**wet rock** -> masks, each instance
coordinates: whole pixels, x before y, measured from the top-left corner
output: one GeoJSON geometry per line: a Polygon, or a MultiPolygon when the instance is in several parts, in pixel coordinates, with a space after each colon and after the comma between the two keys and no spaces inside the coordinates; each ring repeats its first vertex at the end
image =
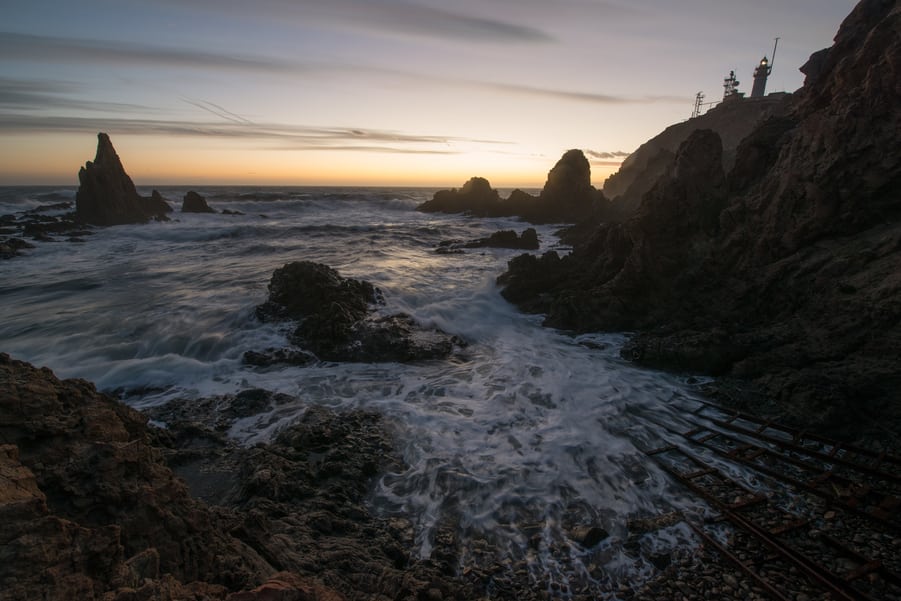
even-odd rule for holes
{"type": "Polygon", "coordinates": [[[157,202],[139,195],[131,179],[127,174],[107,134],[99,132],[97,152],[94,161],[89,161],[80,170],[78,175],[80,184],[76,196],[76,219],[82,222],[97,225],[114,225],[145,222],[151,219],[166,219],[164,208],[157,202]]]}
{"type": "MultiPolygon", "coordinates": [[[[439,330],[420,327],[409,315],[378,316],[374,311],[376,305],[383,303],[381,292],[368,282],[342,277],[333,269],[325,265],[304,261],[287,264],[274,272],[270,281],[268,301],[257,308],[256,315],[263,320],[292,320],[300,321],[290,338],[299,348],[311,352],[321,360],[373,362],[386,361],[410,361],[448,357],[462,341],[439,330]]],[[[266,363],[273,355],[252,354],[250,360],[266,363]]],[[[284,350],[283,355],[294,356],[294,351],[284,350]]]]}
{"type": "Polygon", "coordinates": [[[492,247],[493,248],[504,248],[530,250],[535,250],[539,248],[539,242],[536,230],[532,228],[528,228],[518,235],[514,230],[503,230],[493,233],[488,237],[466,242],[456,240],[442,241],[436,249],[439,254],[457,254],[464,253],[463,249],[492,247]]]}
{"type": "Polygon", "coordinates": [[[288,365],[305,366],[317,361],[316,356],[309,352],[301,349],[284,347],[282,348],[271,348],[261,351],[246,351],[242,357],[242,361],[246,364],[258,367],[268,367],[276,365],[288,365]]]}
{"type": "Polygon", "coordinates": [[[151,194],[148,205],[155,214],[164,214],[174,212],[172,206],[162,196],[159,191],[154,189],[151,194]]]}
{"type": "Polygon", "coordinates": [[[206,199],[195,191],[188,191],[184,197],[181,212],[186,213],[215,213],[215,211],[207,205],[206,199]]]}
{"type": "Polygon", "coordinates": [[[587,548],[591,548],[597,545],[601,542],[609,537],[609,533],[599,526],[587,525],[580,525],[570,530],[569,537],[583,547],[587,548]]]}

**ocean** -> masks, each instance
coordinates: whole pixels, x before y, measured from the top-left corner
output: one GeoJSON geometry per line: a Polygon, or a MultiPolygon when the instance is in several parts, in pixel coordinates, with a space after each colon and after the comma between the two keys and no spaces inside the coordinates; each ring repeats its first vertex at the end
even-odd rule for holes
{"type": "MultiPolygon", "coordinates": [[[[83,377],[138,409],[258,388],[291,395],[297,402],[236,422],[227,435],[245,445],[268,441],[311,405],[380,411],[394,424],[407,469],[381,477],[368,500],[375,513],[406,516],[416,527],[415,557],[429,557],[436,524],[453,512],[463,541],[489,537],[535,572],[564,581],[580,573],[589,580],[588,564],[601,565],[606,579],[597,590],[637,580],[654,572],[646,557],[694,545],[693,535],[684,523],[634,537],[632,551],[625,544],[630,520],[674,512],[705,512],[705,508],[671,485],[664,473],[641,451],[660,443],[654,421],[666,422],[699,405],[697,388],[686,378],[634,367],[617,354],[626,333],[574,335],[542,327],[540,316],[522,314],[504,300],[495,281],[509,260],[523,251],[486,248],[467,249],[462,255],[434,252],[440,241],[481,239],[502,228],[521,231],[530,225],[515,220],[418,213],[415,208],[435,191],[420,189],[264,188],[193,186],[214,209],[236,211],[242,215],[173,213],[171,221],[93,229],[83,242],[38,242],[22,256],[0,262],[0,351],[52,370],[60,377],[83,377]],[[258,322],[253,309],[267,298],[267,285],[274,269],[296,259],[325,263],[346,277],[369,280],[384,292],[384,313],[408,312],[420,323],[462,337],[469,345],[452,359],[406,364],[321,364],[259,368],[242,364],[243,352],[286,345],[285,325],[258,322]],[[598,526],[610,535],[591,550],[572,542],[567,530],[574,522],[598,526]]],[[[0,216],[74,200],[75,188],[0,188],[0,216]]],[[[537,226],[542,251],[566,252],[555,235],[558,226],[537,226]]],[[[186,187],[161,187],[161,193],[178,208],[186,187]]]]}

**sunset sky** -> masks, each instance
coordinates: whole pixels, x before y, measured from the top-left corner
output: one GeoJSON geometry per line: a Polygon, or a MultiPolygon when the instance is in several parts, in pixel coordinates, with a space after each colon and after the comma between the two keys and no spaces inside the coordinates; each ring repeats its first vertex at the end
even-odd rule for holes
{"type": "Polygon", "coordinates": [[[494,186],[540,186],[556,160],[569,148],[582,148],[591,159],[594,183],[599,187],[623,157],[664,128],[689,117],[698,90],[710,100],[722,99],[722,79],[734,69],[744,92],[750,93],[754,65],[780,40],[768,91],[795,91],[803,82],[798,69],[813,51],[829,46],[840,23],[856,3],[848,0],[406,0],[33,0],[6,3],[0,31],[0,184],[77,184],[77,169],[94,155],[97,131],[107,131],[137,185],[200,183],[459,186],[472,175],[486,176],[494,186]]]}

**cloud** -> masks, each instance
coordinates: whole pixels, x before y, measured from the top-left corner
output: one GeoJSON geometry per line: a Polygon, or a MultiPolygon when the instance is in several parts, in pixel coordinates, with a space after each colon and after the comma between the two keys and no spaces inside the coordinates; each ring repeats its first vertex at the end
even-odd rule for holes
{"type": "Polygon", "coordinates": [[[597,151],[588,149],[584,151],[586,154],[595,159],[609,160],[612,159],[623,159],[629,156],[632,153],[623,151],[597,151]]]}
{"type": "Polygon", "coordinates": [[[686,98],[681,96],[664,95],[642,96],[638,97],[595,93],[588,92],[536,87],[517,84],[471,81],[467,84],[488,89],[492,89],[504,92],[566,100],[604,104],[647,104],[670,103],[685,103],[686,98]]]}
{"type": "Polygon", "coordinates": [[[23,110],[61,109],[98,112],[115,112],[154,111],[149,107],[134,104],[97,101],[84,101],[71,98],[70,94],[79,90],[79,86],[64,82],[45,80],[23,80],[0,77],[0,108],[6,109],[23,110]]]}
{"type": "Polygon", "coordinates": [[[170,4],[200,8],[220,14],[224,10],[246,17],[265,18],[282,21],[288,19],[306,23],[311,17],[341,26],[361,28],[378,33],[396,33],[479,42],[508,42],[531,43],[552,41],[550,35],[538,29],[506,20],[479,16],[458,10],[451,10],[426,4],[415,0],[313,0],[259,0],[252,2],[233,0],[170,0],[170,4]]]}
{"type": "Polygon", "coordinates": [[[192,49],[163,47],[116,41],[44,36],[7,32],[0,32],[0,59],[65,63],[86,62],[96,64],[117,64],[177,67],[181,68],[226,69],[256,72],[281,73],[296,72],[302,69],[302,65],[270,58],[225,55],[192,49]]]}
{"type": "Polygon", "coordinates": [[[435,135],[421,135],[373,129],[336,127],[332,128],[285,124],[260,124],[238,119],[223,122],[105,117],[41,116],[17,113],[0,113],[0,133],[95,133],[100,130],[115,134],[158,135],[181,137],[208,137],[253,140],[267,143],[266,148],[272,150],[311,150],[383,152],[413,154],[455,154],[453,146],[457,142],[500,145],[506,142],[435,135]]]}

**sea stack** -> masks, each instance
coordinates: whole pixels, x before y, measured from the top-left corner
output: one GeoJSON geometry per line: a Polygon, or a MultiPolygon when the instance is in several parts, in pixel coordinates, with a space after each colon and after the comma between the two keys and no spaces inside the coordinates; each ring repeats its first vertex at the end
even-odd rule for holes
{"type": "Polygon", "coordinates": [[[195,191],[188,191],[184,197],[181,212],[186,213],[214,213],[215,211],[207,204],[206,199],[195,191]]]}
{"type": "Polygon", "coordinates": [[[80,184],[76,197],[76,219],[85,223],[104,226],[146,222],[151,219],[166,219],[164,211],[160,212],[160,206],[154,207],[148,199],[142,197],[138,194],[134,184],[126,172],[107,134],[100,132],[98,136],[98,145],[94,162],[89,161],[80,170],[78,175],[80,184]]]}

